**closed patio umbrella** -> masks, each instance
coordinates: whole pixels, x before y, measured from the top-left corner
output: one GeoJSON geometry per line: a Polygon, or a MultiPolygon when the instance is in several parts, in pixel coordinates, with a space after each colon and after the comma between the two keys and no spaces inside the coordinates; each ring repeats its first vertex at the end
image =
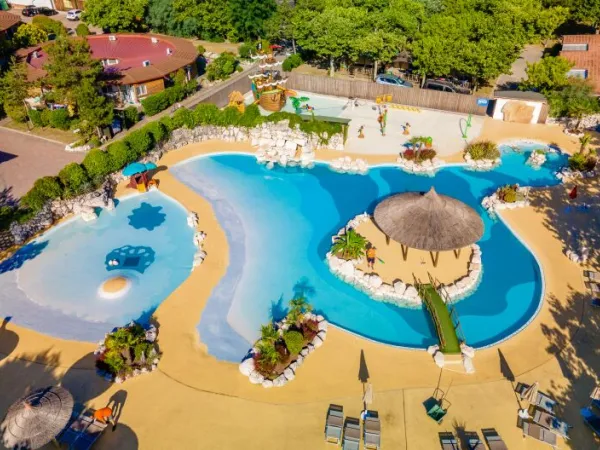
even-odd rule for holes
{"type": "Polygon", "coordinates": [[[8,448],[31,449],[38,449],[51,441],[65,428],[71,416],[74,404],[72,395],[65,389],[59,386],[54,386],[37,390],[21,398],[10,407],[3,422],[0,426],[3,444],[8,448]]]}
{"type": "Polygon", "coordinates": [[[533,403],[537,400],[538,390],[539,383],[536,381],[530,386],[524,390],[521,394],[521,399],[524,400],[528,401],[529,403],[533,403]]]}
{"type": "Polygon", "coordinates": [[[370,384],[367,384],[366,389],[363,396],[363,401],[365,405],[370,405],[373,401],[373,391],[372,384],[368,383],[370,384]]]}

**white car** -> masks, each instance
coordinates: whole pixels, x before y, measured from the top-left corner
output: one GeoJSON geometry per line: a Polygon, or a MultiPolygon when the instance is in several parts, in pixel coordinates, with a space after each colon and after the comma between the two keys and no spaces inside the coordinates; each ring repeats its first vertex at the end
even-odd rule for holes
{"type": "Polygon", "coordinates": [[[73,9],[75,10],[69,10],[67,13],[66,18],[69,20],[75,21],[80,20],[82,11],[78,9],[73,9]]]}

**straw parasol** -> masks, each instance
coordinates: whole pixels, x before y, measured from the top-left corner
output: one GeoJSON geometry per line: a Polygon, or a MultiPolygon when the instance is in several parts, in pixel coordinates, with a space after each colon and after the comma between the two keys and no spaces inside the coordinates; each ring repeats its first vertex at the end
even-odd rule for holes
{"type": "Polygon", "coordinates": [[[536,399],[537,400],[539,384],[536,380],[531,386],[522,391],[521,395],[520,395],[522,400],[526,400],[530,403],[535,403],[536,399]]]}
{"type": "Polygon", "coordinates": [[[478,241],[483,236],[483,221],[474,209],[458,200],[448,196],[438,194],[433,187],[427,193],[413,192],[398,194],[384,200],[376,206],[374,213],[374,220],[381,231],[389,238],[393,239],[402,245],[403,259],[407,260],[408,248],[430,251],[434,266],[436,267],[440,251],[454,250],[457,259],[460,253],[460,249],[478,241]]]}
{"type": "Polygon", "coordinates": [[[4,420],[0,426],[3,443],[7,448],[37,449],[48,443],[58,435],[66,426],[71,416],[74,404],[72,395],[65,389],[59,386],[55,386],[37,390],[21,398],[10,407],[4,420]]]}

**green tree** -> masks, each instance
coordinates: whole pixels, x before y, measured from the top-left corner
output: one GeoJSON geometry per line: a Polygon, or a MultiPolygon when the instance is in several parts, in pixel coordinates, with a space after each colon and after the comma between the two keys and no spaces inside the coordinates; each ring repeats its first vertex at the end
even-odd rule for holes
{"type": "Polygon", "coordinates": [[[232,53],[224,52],[215,59],[212,63],[208,65],[206,73],[207,78],[211,81],[216,80],[223,80],[229,78],[229,76],[235,72],[237,67],[239,63],[235,57],[232,53]]]}
{"type": "Polygon", "coordinates": [[[80,37],[85,37],[89,35],[90,35],[90,31],[87,25],[83,23],[80,23],[76,28],[76,35],[80,37]]]}
{"type": "Polygon", "coordinates": [[[286,318],[288,323],[291,324],[299,325],[302,319],[304,314],[311,311],[312,307],[304,296],[300,295],[290,300],[288,307],[288,312],[286,318]]]}
{"type": "Polygon", "coordinates": [[[19,26],[12,39],[14,43],[18,47],[29,47],[47,41],[48,37],[47,32],[37,26],[33,24],[23,24],[19,26]]]}
{"type": "Polygon", "coordinates": [[[275,42],[282,40],[291,40],[292,43],[293,53],[296,53],[296,37],[294,15],[295,9],[289,1],[283,1],[276,5],[278,6],[273,15],[264,23],[264,31],[266,36],[270,41],[275,42]]]}
{"type": "Polygon", "coordinates": [[[148,4],[148,0],[87,0],[82,18],[86,22],[111,32],[128,31],[137,31],[144,30],[146,26],[143,21],[148,4]]]}
{"type": "Polygon", "coordinates": [[[592,135],[589,133],[584,133],[579,139],[580,147],[579,153],[586,153],[588,147],[592,140],[592,135]]]}
{"type": "Polygon", "coordinates": [[[364,256],[367,242],[367,240],[353,229],[348,229],[343,235],[335,237],[334,243],[331,249],[332,254],[339,256],[347,260],[357,259],[364,256]]]}
{"type": "Polygon", "coordinates": [[[548,56],[543,58],[539,61],[534,63],[527,63],[526,73],[527,77],[520,84],[519,88],[522,90],[537,90],[543,93],[547,93],[558,88],[567,85],[569,80],[567,74],[574,64],[562,57],[554,57],[548,56]]]}
{"type": "Polygon", "coordinates": [[[263,342],[270,343],[274,343],[279,339],[279,335],[277,330],[275,328],[272,323],[269,323],[269,324],[261,326],[261,339],[263,342]]]}
{"type": "Polygon", "coordinates": [[[27,118],[27,111],[25,107],[24,101],[28,96],[28,91],[30,88],[30,83],[27,82],[27,68],[25,63],[18,63],[13,57],[9,69],[0,80],[0,99],[1,97],[4,110],[10,118],[18,122],[24,122],[27,118]]]}
{"type": "Polygon", "coordinates": [[[74,92],[74,97],[77,107],[77,114],[80,120],[79,126],[81,135],[86,139],[90,139],[94,134],[94,132],[99,133],[101,128],[111,124],[113,119],[113,103],[100,93],[97,85],[90,79],[84,79],[74,92]]]}
{"type": "Polygon", "coordinates": [[[67,31],[65,27],[62,23],[58,21],[42,15],[37,15],[32,20],[32,24],[44,30],[48,35],[53,34],[57,37],[60,36],[67,36],[67,31]]]}
{"type": "Polygon", "coordinates": [[[63,168],[59,173],[58,177],[65,188],[63,197],[70,197],[78,195],[88,190],[90,186],[89,178],[85,170],[80,164],[74,163],[70,163],[63,168]]]}
{"type": "Polygon", "coordinates": [[[57,177],[47,176],[36,180],[33,187],[25,194],[21,200],[21,203],[28,208],[34,211],[38,211],[49,201],[60,198],[63,191],[62,187],[57,177]]]}
{"type": "Polygon", "coordinates": [[[557,7],[541,8],[537,10],[535,22],[536,33],[543,43],[545,47],[550,39],[554,36],[556,30],[561,24],[565,23],[569,15],[569,9],[562,6],[555,6],[557,7]]]}
{"type": "Polygon", "coordinates": [[[548,99],[552,116],[557,117],[565,117],[576,120],[575,129],[580,129],[581,121],[585,116],[593,114],[599,111],[599,106],[598,99],[594,94],[594,88],[585,80],[572,78],[566,86],[552,92],[548,95],[548,99]]]}
{"type": "Polygon", "coordinates": [[[231,9],[231,13],[232,23],[240,39],[255,39],[265,34],[265,22],[275,13],[277,5],[275,0],[229,0],[229,5],[231,9]]]}
{"type": "Polygon", "coordinates": [[[397,55],[399,51],[405,48],[407,43],[406,37],[396,32],[378,30],[367,34],[359,43],[362,54],[374,60],[373,79],[377,76],[379,62],[388,63],[397,55]]]}
{"type": "Polygon", "coordinates": [[[576,20],[590,25],[595,28],[598,28],[600,21],[600,0],[573,0],[570,6],[572,17],[576,20]]]}
{"type": "MultiPolygon", "coordinates": [[[[186,36],[196,36],[203,39],[221,41],[228,37],[231,41],[237,39],[232,25],[231,10],[224,2],[220,2],[213,0],[172,0],[173,14],[170,20],[168,15],[163,18],[171,22],[160,25],[167,28],[170,27],[175,34],[186,36]]],[[[168,6],[162,6],[169,13],[168,6]]],[[[162,0],[152,0],[160,2],[162,0]]],[[[155,15],[160,14],[156,11],[155,15]]]]}

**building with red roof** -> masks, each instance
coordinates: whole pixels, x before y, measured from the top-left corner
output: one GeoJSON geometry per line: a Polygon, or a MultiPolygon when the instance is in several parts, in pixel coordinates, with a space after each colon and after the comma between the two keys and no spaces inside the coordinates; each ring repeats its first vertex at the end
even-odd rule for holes
{"type": "Polygon", "coordinates": [[[21,20],[19,16],[5,11],[0,11],[0,39],[10,39],[18,27],[21,23],[21,20]]]}
{"type": "MultiPolygon", "coordinates": [[[[151,34],[106,34],[104,35],[93,35],[86,37],[93,58],[101,61],[108,81],[104,89],[106,94],[121,104],[137,104],[145,97],[164,90],[169,79],[182,68],[188,80],[197,75],[196,61],[199,55],[194,45],[185,39],[151,34]]],[[[42,45],[16,51],[16,55],[28,64],[28,80],[33,81],[43,78],[46,74],[44,67],[49,57],[44,48],[52,42],[42,45]]]]}
{"type": "Polygon", "coordinates": [[[593,84],[596,95],[600,95],[600,35],[596,34],[588,35],[569,35],[563,36],[562,43],[562,49],[559,55],[571,61],[574,65],[569,72],[569,76],[577,77],[588,80],[593,84]]]}

